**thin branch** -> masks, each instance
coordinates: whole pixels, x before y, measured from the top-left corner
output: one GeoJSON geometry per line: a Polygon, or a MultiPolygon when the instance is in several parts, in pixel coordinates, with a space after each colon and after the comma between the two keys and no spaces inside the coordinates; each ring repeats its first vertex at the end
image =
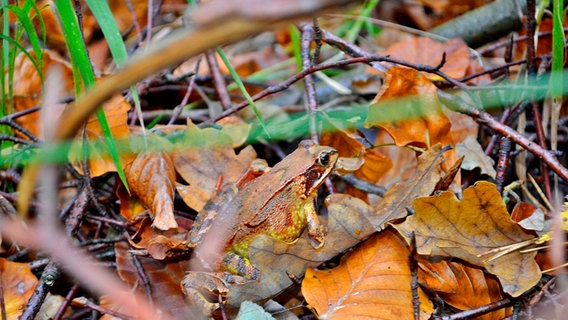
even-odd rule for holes
{"type": "Polygon", "coordinates": [[[521,146],[525,149],[541,159],[560,177],[564,180],[568,182],[568,169],[563,166],[556,158],[554,155],[539,145],[534,143],[511,128],[501,123],[492,117],[491,115],[468,104],[459,97],[438,90],[438,95],[445,105],[455,111],[469,115],[475,120],[502,135],[508,137],[513,141],[521,146]]]}

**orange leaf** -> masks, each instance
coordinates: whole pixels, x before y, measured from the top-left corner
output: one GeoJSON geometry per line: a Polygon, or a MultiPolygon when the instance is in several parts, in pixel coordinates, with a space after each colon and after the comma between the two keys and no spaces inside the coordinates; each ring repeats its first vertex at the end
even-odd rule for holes
{"type": "Polygon", "coordinates": [[[140,198],[144,204],[155,217],[153,226],[161,230],[167,230],[171,228],[177,228],[178,225],[174,218],[173,207],[176,173],[174,168],[174,164],[169,154],[160,152],[155,153],[141,152],[132,163],[125,166],[125,172],[127,180],[132,192],[140,198]]]}
{"type": "MultiPolygon", "coordinates": [[[[41,79],[37,71],[32,63],[24,53],[19,53],[14,62],[13,92],[14,106],[14,111],[22,111],[42,104],[42,99],[43,95],[41,79]]],[[[50,68],[58,68],[61,72],[61,82],[60,87],[63,95],[73,95],[73,78],[71,66],[54,52],[43,50],[43,68],[42,72],[45,79],[50,68]]],[[[20,124],[34,135],[41,139],[43,136],[43,130],[40,119],[40,111],[16,118],[16,122],[20,124]]],[[[55,119],[59,117],[64,109],[64,105],[56,105],[56,109],[48,111],[51,118],[55,119]]],[[[33,59],[37,59],[34,52],[29,52],[33,59]]],[[[8,69],[6,69],[5,77],[8,82],[8,69]]]]}
{"type": "Polygon", "coordinates": [[[369,127],[376,126],[382,127],[391,135],[398,146],[414,145],[419,147],[426,148],[436,143],[441,143],[445,145],[452,144],[453,140],[450,132],[451,124],[447,117],[443,114],[434,84],[421,73],[413,69],[393,66],[386,73],[385,83],[377,96],[372,102],[365,125],[369,127]]]}
{"type": "Polygon", "coordinates": [[[12,320],[16,320],[22,313],[38,282],[37,278],[33,274],[27,263],[20,263],[9,261],[4,258],[0,258],[0,284],[3,288],[3,299],[5,303],[6,313],[7,319],[12,320]]]}
{"type": "MultiPolygon", "coordinates": [[[[503,299],[498,281],[488,275],[481,269],[468,266],[462,263],[444,260],[435,263],[429,262],[425,258],[420,258],[419,261],[420,266],[419,273],[420,282],[425,284],[430,289],[437,291],[437,294],[447,303],[456,308],[463,310],[468,310],[477,308],[503,299]]],[[[487,314],[476,319],[493,320],[502,319],[511,313],[510,309],[504,308],[487,314]]]]}
{"type": "Polygon", "coordinates": [[[538,266],[534,260],[536,253],[521,253],[517,250],[501,255],[488,254],[493,250],[499,250],[507,246],[517,244],[535,237],[527,233],[518,225],[512,221],[498,191],[493,184],[482,181],[464,190],[462,201],[458,200],[453,193],[446,191],[435,196],[419,198],[413,202],[415,214],[407,218],[405,222],[394,226],[407,238],[410,238],[412,231],[416,234],[417,249],[419,254],[430,255],[439,255],[459,258],[476,265],[484,267],[499,278],[504,291],[516,297],[532,287],[539,281],[541,274],[538,266]]]}
{"type": "Polygon", "coordinates": [[[439,64],[444,53],[446,54],[446,61],[440,70],[452,77],[458,79],[465,76],[470,63],[469,54],[469,49],[466,43],[461,39],[451,39],[444,43],[437,42],[427,37],[409,37],[402,41],[392,45],[385,51],[381,52],[381,54],[389,55],[397,58],[403,60],[418,64],[422,64],[434,66],[439,64]]]}
{"type": "MultiPolygon", "coordinates": [[[[339,267],[329,270],[322,270],[308,269],[302,285],[302,292],[307,302],[316,310],[319,317],[323,319],[357,319],[370,318],[393,319],[413,319],[413,302],[411,287],[412,278],[408,260],[409,251],[405,243],[392,230],[386,230],[363,243],[360,247],[343,258],[339,267]]],[[[433,305],[422,290],[418,289],[420,304],[420,319],[428,319],[433,311],[433,305]]]]}

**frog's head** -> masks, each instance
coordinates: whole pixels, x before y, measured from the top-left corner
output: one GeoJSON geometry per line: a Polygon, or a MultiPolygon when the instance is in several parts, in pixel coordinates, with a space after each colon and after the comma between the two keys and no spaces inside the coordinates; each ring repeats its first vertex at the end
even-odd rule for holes
{"type": "Polygon", "coordinates": [[[320,146],[309,140],[303,140],[300,144],[298,149],[302,149],[309,154],[310,161],[310,165],[306,167],[305,171],[303,174],[303,196],[307,197],[317,190],[318,188],[331,173],[338,159],[338,153],[335,149],[328,146],[320,146]]]}

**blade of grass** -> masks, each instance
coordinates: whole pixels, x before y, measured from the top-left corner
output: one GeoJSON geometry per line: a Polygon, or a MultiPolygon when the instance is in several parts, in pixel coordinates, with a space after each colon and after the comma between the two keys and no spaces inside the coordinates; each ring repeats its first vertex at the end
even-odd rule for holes
{"type": "MultiPolygon", "coordinates": [[[[122,69],[125,64],[128,57],[127,51],[122,37],[113,15],[108,5],[107,1],[93,0],[86,0],[86,1],[97,21],[101,29],[109,47],[111,53],[119,69],[122,69]]],[[[145,131],[144,121],[142,117],[142,113],[139,96],[135,86],[131,86],[131,89],[136,111],[138,115],[138,119],[143,131],[145,131]]]]}
{"type": "MultiPolygon", "coordinates": [[[[94,75],[85,45],[78,23],[74,8],[70,0],[56,0],[55,3],[59,16],[61,25],[71,59],[74,74],[79,73],[84,84],[87,90],[95,85],[95,79],[94,75]]],[[[124,171],[120,159],[116,144],[105,115],[103,109],[99,108],[96,113],[99,122],[104,136],[109,148],[110,153],[120,178],[128,191],[128,185],[124,171]]],[[[80,82],[76,81],[75,84],[76,93],[79,95],[81,88],[80,82]]]]}
{"type": "MultiPolygon", "coordinates": [[[[552,101],[551,120],[550,124],[551,130],[550,134],[551,150],[557,150],[558,146],[558,125],[562,104],[562,100],[564,84],[563,72],[564,60],[564,53],[565,37],[563,28],[564,18],[564,0],[553,0],[553,32],[552,37],[553,45],[552,52],[551,91],[552,101]]],[[[556,199],[560,199],[558,179],[558,176],[554,175],[554,191],[556,199]]]]}
{"type": "MultiPolygon", "coordinates": [[[[31,4],[28,6],[29,0],[23,8],[20,8],[13,5],[8,7],[9,10],[13,12],[16,16],[18,21],[21,25],[28,36],[29,41],[33,51],[35,53],[37,61],[39,66],[38,73],[40,77],[41,83],[43,83],[43,53],[37,33],[29,16],[29,13],[31,9],[31,4]]],[[[15,39],[19,40],[20,36],[15,39]]]]}
{"type": "Polygon", "coordinates": [[[253,110],[263,130],[266,134],[270,140],[270,135],[267,129],[265,122],[262,117],[252,98],[245,88],[243,83],[236,71],[232,66],[221,48],[217,46],[217,51],[223,61],[225,65],[228,69],[233,79],[237,85],[241,92],[249,103],[253,110]]]}
{"type": "Polygon", "coordinates": [[[294,58],[297,66],[297,70],[300,71],[302,70],[302,60],[301,55],[300,38],[300,34],[297,28],[294,24],[291,24],[289,28],[290,38],[293,49],[294,54],[294,58]]]}

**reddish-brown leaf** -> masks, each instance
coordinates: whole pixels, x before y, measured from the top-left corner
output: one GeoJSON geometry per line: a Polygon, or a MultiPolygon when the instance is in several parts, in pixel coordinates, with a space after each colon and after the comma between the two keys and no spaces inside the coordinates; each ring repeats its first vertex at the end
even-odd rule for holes
{"type": "MultiPolygon", "coordinates": [[[[148,257],[135,257],[128,252],[128,246],[123,243],[117,243],[115,246],[116,260],[118,273],[121,279],[127,283],[132,289],[141,293],[145,296],[149,296],[159,310],[169,319],[189,319],[193,318],[194,313],[181,290],[180,283],[189,267],[188,261],[178,261],[168,262],[158,261],[148,257]]],[[[121,308],[108,299],[101,299],[102,305],[112,310],[124,312],[121,308]]]]}
{"type": "Polygon", "coordinates": [[[28,300],[31,296],[38,281],[31,271],[30,266],[26,263],[20,263],[9,261],[3,258],[0,258],[0,283],[3,289],[3,300],[5,304],[5,308],[7,319],[11,320],[15,320],[19,318],[28,302],[28,300]]]}
{"type": "MultiPolygon", "coordinates": [[[[412,278],[408,260],[409,250],[407,246],[393,230],[386,230],[381,233],[369,239],[354,251],[345,256],[338,267],[330,270],[322,270],[308,269],[302,285],[302,292],[307,302],[316,310],[319,317],[323,319],[413,319],[414,311],[411,284],[412,278]]],[[[433,305],[422,290],[418,289],[420,304],[420,319],[428,319],[433,311],[433,305]]]]}
{"type": "MultiPolygon", "coordinates": [[[[474,309],[503,299],[500,286],[498,282],[495,278],[488,275],[480,268],[476,268],[468,266],[462,263],[445,260],[437,262],[429,262],[424,257],[418,260],[420,265],[419,274],[420,282],[425,284],[428,288],[436,291],[437,293],[445,302],[458,309],[465,310],[474,309]]],[[[476,319],[491,320],[501,319],[511,314],[511,308],[503,308],[487,314],[476,319]]]]}
{"type": "Polygon", "coordinates": [[[169,154],[161,152],[141,152],[132,163],[125,165],[125,172],[129,186],[133,194],[137,195],[154,216],[153,226],[161,230],[167,230],[178,226],[174,218],[173,207],[176,174],[173,162],[169,154]]]}

